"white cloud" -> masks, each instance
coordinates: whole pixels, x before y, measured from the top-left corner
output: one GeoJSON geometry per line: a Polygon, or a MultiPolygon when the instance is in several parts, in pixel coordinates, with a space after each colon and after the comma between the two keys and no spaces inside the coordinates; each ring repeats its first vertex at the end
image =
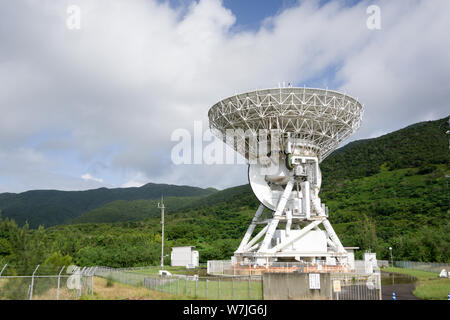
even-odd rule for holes
{"type": "Polygon", "coordinates": [[[141,172],[138,172],[134,177],[122,185],[120,186],[124,188],[131,187],[140,187],[144,185],[149,182],[149,178],[145,176],[146,175],[141,172]]]}
{"type": "MultiPolygon", "coordinates": [[[[278,82],[288,81],[302,85],[312,82],[346,91],[364,103],[366,108],[363,126],[355,138],[371,137],[379,132],[388,132],[418,121],[447,115],[450,95],[450,43],[445,41],[449,24],[446,13],[450,10],[450,1],[377,1],[381,9],[382,30],[371,31],[366,28],[366,7],[373,2],[364,1],[348,9],[342,2],[331,2],[319,7],[319,1],[305,1],[266,20],[258,31],[234,31],[235,16],[217,0],[204,0],[192,4],[185,10],[147,0],[78,0],[77,4],[81,9],[82,23],[80,32],[65,29],[66,2],[47,1],[9,2],[2,4],[0,15],[0,82],[0,153],[5,155],[25,147],[53,164],[40,165],[39,176],[31,175],[25,177],[18,162],[1,167],[0,176],[9,176],[8,183],[0,181],[0,188],[11,190],[32,189],[46,183],[45,174],[52,176],[54,166],[74,176],[59,174],[52,187],[77,189],[102,184],[99,180],[78,178],[86,172],[104,177],[104,185],[140,185],[150,181],[220,188],[246,182],[246,166],[173,166],[170,161],[170,151],[174,144],[169,138],[175,128],[191,129],[195,120],[202,120],[206,129],[208,108],[220,99],[238,92],[259,88],[276,86],[278,82]],[[41,144],[31,143],[43,130],[51,133],[41,144]],[[71,162],[61,158],[58,149],[71,154],[71,162]],[[102,163],[100,174],[91,170],[95,163],[102,163]]],[[[21,166],[34,165],[36,160],[31,153],[21,166]]]]}
{"type": "Polygon", "coordinates": [[[106,186],[110,187],[112,185],[90,179],[85,179],[69,174],[62,173],[67,169],[54,159],[48,157],[32,148],[26,147],[20,147],[18,148],[9,148],[5,150],[0,149],[0,186],[1,192],[17,192],[25,190],[38,189],[80,190],[99,188],[99,187],[106,186]]]}
{"type": "Polygon", "coordinates": [[[103,183],[103,179],[99,178],[96,178],[92,176],[88,173],[84,173],[86,174],[81,175],[81,178],[84,180],[90,180],[95,181],[101,183],[103,183]]]}

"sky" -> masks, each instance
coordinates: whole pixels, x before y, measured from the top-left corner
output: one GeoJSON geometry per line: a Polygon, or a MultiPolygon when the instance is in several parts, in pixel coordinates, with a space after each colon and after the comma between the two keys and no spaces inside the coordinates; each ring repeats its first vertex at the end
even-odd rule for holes
{"type": "Polygon", "coordinates": [[[325,88],[345,92],[359,100],[365,108],[362,126],[348,141],[379,136],[417,122],[442,118],[449,115],[450,87],[450,42],[446,41],[450,27],[450,0],[313,1],[201,0],[67,0],[10,1],[0,4],[0,165],[0,192],[20,192],[37,189],[82,190],[103,187],[109,188],[139,186],[148,182],[223,188],[247,183],[247,165],[218,165],[196,164],[175,165],[170,156],[177,142],[170,138],[178,128],[193,132],[195,123],[208,127],[207,112],[214,103],[226,97],[258,88],[277,87],[282,81],[295,86],[325,88]],[[379,29],[368,28],[367,21],[371,15],[366,8],[375,4],[380,10],[379,29]]]}

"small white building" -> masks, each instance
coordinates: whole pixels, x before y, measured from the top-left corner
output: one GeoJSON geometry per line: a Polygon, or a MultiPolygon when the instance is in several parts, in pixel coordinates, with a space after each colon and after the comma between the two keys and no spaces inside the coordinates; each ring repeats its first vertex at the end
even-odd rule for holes
{"type": "Polygon", "coordinates": [[[349,265],[351,270],[355,270],[355,250],[357,250],[360,248],[358,247],[344,247],[344,248],[347,252],[348,256],[347,257],[347,262],[349,265]]]}
{"type": "Polygon", "coordinates": [[[366,274],[372,274],[374,271],[374,267],[376,270],[378,263],[377,265],[376,253],[367,252],[363,254],[365,255],[364,256],[365,270],[366,274]]]}
{"type": "Polygon", "coordinates": [[[194,246],[185,246],[181,247],[172,247],[171,256],[171,266],[183,266],[187,268],[194,268],[199,266],[199,252],[195,250],[193,250],[194,246]]]}

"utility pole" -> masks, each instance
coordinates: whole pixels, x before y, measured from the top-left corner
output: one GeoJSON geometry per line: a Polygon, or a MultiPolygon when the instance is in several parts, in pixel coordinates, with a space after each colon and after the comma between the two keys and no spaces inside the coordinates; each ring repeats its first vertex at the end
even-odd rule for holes
{"type": "Polygon", "coordinates": [[[165,205],[164,207],[163,197],[161,197],[161,203],[158,203],[158,208],[162,209],[161,210],[161,215],[162,233],[162,237],[161,242],[162,240],[161,247],[161,270],[165,269],[164,268],[164,213],[165,205]]]}
{"type": "Polygon", "coordinates": [[[389,247],[390,255],[392,266],[393,267],[394,267],[394,263],[392,253],[392,247],[389,247]]]}

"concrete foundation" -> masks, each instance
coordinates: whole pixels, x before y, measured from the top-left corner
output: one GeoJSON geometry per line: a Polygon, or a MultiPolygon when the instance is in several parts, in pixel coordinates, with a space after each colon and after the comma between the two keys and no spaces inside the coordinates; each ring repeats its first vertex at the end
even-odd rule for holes
{"type": "Polygon", "coordinates": [[[332,286],[330,273],[320,273],[320,289],[310,289],[309,277],[309,273],[264,273],[263,277],[264,289],[263,287],[264,300],[331,300],[332,286]]]}

